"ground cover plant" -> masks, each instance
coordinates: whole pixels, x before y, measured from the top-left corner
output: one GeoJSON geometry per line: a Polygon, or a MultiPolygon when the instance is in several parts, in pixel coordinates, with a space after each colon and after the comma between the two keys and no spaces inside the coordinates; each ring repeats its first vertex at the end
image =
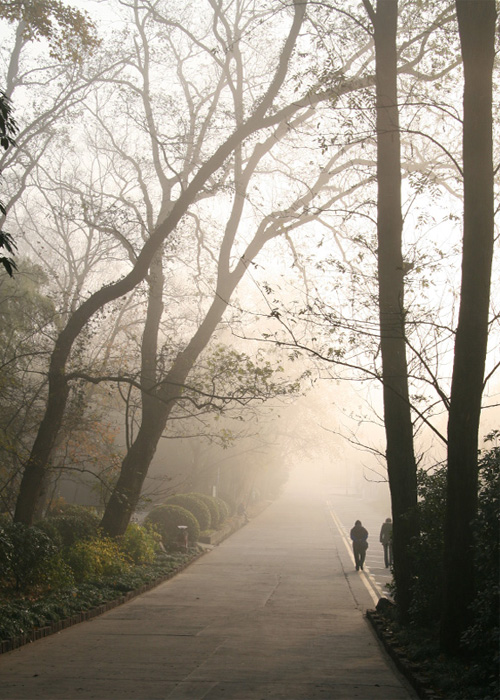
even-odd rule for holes
{"type": "Polygon", "coordinates": [[[0,641],[12,639],[102,605],[174,573],[199,554],[195,548],[180,550],[171,542],[167,552],[157,531],[150,525],[141,526],[132,522],[122,537],[113,539],[103,536],[94,526],[95,515],[84,508],[73,507],[66,512],[51,516],[35,526],[29,527],[21,523],[14,523],[4,516],[0,521],[0,641]]]}
{"type": "Polygon", "coordinates": [[[137,590],[146,584],[153,583],[174,573],[199,554],[195,549],[183,552],[161,553],[157,555],[154,562],[147,565],[133,566],[119,574],[105,576],[86,580],[80,583],[45,591],[42,596],[33,594],[13,596],[2,596],[0,600],[0,641],[7,640],[20,635],[27,634],[34,629],[41,628],[79,613],[90,610],[120,597],[129,592],[137,590]]]}

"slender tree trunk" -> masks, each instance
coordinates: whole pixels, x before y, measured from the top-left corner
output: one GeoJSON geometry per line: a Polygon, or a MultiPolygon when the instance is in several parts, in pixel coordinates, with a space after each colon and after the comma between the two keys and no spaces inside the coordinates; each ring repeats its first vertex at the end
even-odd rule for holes
{"type": "Polygon", "coordinates": [[[402,251],[402,226],[399,117],[397,98],[397,53],[396,46],[398,7],[398,0],[379,0],[376,13],[370,12],[374,27],[376,59],[376,103],[378,199],[377,210],[379,301],[385,432],[387,467],[392,502],[394,569],[398,610],[403,621],[407,620],[411,597],[412,569],[408,544],[418,533],[416,514],[417,493],[412,421],[410,409],[406,352],[404,294],[404,273],[402,251]]]}
{"type": "Polygon", "coordinates": [[[157,444],[160,438],[172,406],[158,399],[158,335],[164,306],[163,301],[164,284],[163,263],[163,251],[161,247],[154,256],[148,276],[149,289],[147,311],[141,345],[141,399],[142,413],[141,424],[135,440],[130,446],[122,463],[119,477],[105,511],[101,525],[106,534],[113,536],[123,534],[137,505],[147,471],[155,453],[157,444]]]}
{"type": "Polygon", "coordinates": [[[101,524],[104,533],[112,537],[122,535],[125,531],[138,502],[146,476],[172,407],[168,408],[158,403],[157,410],[145,408],[142,421],[137,436],[122,462],[120,475],[105,510],[101,524]]]}
{"type": "Polygon", "coordinates": [[[488,320],[494,235],[494,210],[492,148],[492,77],[496,12],[494,0],[456,0],[456,6],[464,70],[463,157],[464,187],[464,217],[461,298],[456,338],[448,428],[448,463],[444,569],[444,594],[441,624],[441,645],[445,651],[456,652],[460,645],[460,636],[470,622],[468,609],[474,597],[474,569],[472,521],[477,511],[478,473],[478,436],[488,335],[488,320]]]}
{"type": "Polygon", "coordinates": [[[101,526],[106,534],[113,537],[123,534],[138,503],[143,485],[160,439],[174,406],[182,396],[182,387],[201,352],[205,349],[227,306],[230,293],[226,297],[217,296],[205,318],[185,350],[178,354],[155,396],[145,396],[140,427],[136,438],[123,460],[119,478],[104,513],[101,526]]]}

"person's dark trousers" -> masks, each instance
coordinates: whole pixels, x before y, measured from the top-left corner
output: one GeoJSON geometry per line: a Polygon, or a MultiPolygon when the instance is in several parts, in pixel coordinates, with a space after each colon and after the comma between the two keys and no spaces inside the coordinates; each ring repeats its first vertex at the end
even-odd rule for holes
{"type": "Polygon", "coordinates": [[[366,548],[364,543],[359,544],[354,542],[353,546],[353,550],[356,568],[356,570],[363,569],[365,558],[366,552],[366,548]]]}

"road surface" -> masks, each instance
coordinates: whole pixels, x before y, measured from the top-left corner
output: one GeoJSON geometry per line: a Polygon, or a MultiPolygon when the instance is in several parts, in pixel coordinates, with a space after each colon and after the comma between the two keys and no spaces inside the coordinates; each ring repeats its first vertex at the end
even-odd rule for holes
{"type": "Polygon", "coordinates": [[[367,583],[369,574],[355,572],[352,558],[321,489],[310,488],[306,493],[290,488],[254,520],[168,582],[99,617],[0,657],[0,699],[22,699],[183,700],[356,700],[404,700],[417,697],[395,670],[383,651],[363,613],[374,604],[374,587],[367,583]]]}

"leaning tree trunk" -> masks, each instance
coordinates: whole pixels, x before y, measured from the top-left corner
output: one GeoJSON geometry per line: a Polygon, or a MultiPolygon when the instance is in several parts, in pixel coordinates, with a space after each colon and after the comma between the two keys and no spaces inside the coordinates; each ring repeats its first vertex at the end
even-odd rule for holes
{"type": "Polygon", "coordinates": [[[377,210],[379,305],[385,431],[386,435],[386,455],[393,516],[393,536],[394,572],[398,609],[402,621],[407,620],[411,599],[412,568],[409,549],[410,540],[418,534],[416,507],[417,500],[416,469],[413,442],[413,432],[408,389],[408,372],[406,354],[404,294],[404,270],[402,252],[402,225],[399,116],[397,100],[397,55],[396,44],[398,9],[398,0],[383,0],[378,3],[375,13],[370,3],[364,2],[373,22],[376,57],[376,105],[378,197],[377,210]]]}
{"type": "MultiPolygon", "coordinates": [[[[160,439],[174,406],[182,397],[182,388],[189,374],[200,354],[206,347],[226,308],[230,293],[216,296],[205,318],[184,351],[180,352],[173,362],[171,368],[154,395],[143,395],[142,417],[140,427],[135,440],[128,451],[122,463],[119,478],[105,510],[101,524],[103,531],[112,538],[123,534],[138,503],[143,485],[160,439]]],[[[235,286],[241,274],[234,278],[235,286]]]]}
{"type": "Polygon", "coordinates": [[[494,177],[492,161],[492,77],[496,13],[495,0],[456,0],[464,73],[463,152],[464,208],[461,298],[456,338],[448,428],[448,463],[444,569],[444,594],[441,624],[441,644],[444,651],[456,652],[460,645],[460,637],[470,621],[468,609],[474,597],[474,568],[472,523],[477,511],[478,473],[478,436],[488,335],[488,320],[494,235],[494,177]]]}

